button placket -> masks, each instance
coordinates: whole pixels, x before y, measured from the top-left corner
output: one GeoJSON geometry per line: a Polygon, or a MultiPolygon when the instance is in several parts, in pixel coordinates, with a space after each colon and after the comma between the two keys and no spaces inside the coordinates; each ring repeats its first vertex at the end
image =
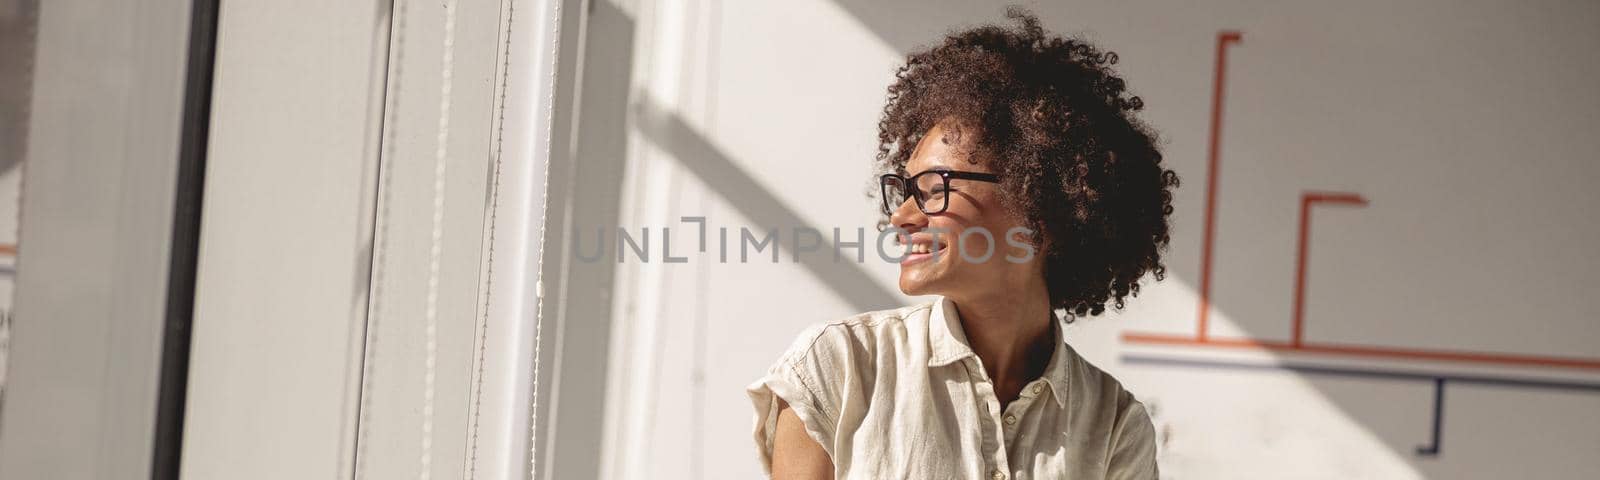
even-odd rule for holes
{"type": "Polygon", "coordinates": [[[1032,400],[1026,396],[1022,396],[1007,406],[1003,415],[1000,419],[1005,444],[1009,446],[1017,443],[1017,433],[1019,430],[1018,426],[1021,422],[1032,400]]]}
{"type": "MultiPolygon", "coordinates": [[[[1009,446],[1015,446],[1029,443],[1024,438],[1020,438],[1022,429],[1020,426],[1034,403],[1041,401],[1039,397],[1042,392],[1043,386],[1037,382],[1023,388],[1017,399],[1007,406],[1001,420],[1004,443],[1009,446]]],[[[1007,453],[1007,460],[1027,462],[1021,459],[1011,458],[1009,449],[1007,453]]],[[[1018,476],[1012,480],[1017,480],[1022,477],[1018,476]]]]}
{"type": "Polygon", "coordinates": [[[990,478],[1005,479],[1009,470],[1009,434],[1004,427],[1000,416],[1002,412],[993,385],[977,359],[970,357],[964,362],[970,379],[976,377],[977,381],[972,382],[981,414],[982,445],[989,455],[990,478]]]}

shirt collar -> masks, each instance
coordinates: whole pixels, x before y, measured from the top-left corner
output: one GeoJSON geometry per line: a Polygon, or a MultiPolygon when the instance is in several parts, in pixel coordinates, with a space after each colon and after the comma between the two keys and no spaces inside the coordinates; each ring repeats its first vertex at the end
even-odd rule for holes
{"type": "MultiPolygon", "coordinates": [[[[954,304],[945,297],[939,296],[931,307],[928,324],[929,356],[928,366],[933,367],[945,366],[975,355],[968,342],[954,304]]],[[[1042,376],[1042,380],[1050,386],[1052,395],[1058,406],[1065,408],[1070,359],[1073,354],[1065,342],[1062,324],[1059,316],[1052,310],[1051,314],[1053,320],[1052,333],[1055,337],[1055,344],[1050,362],[1042,376]]]]}
{"type": "Polygon", "coordinates": [[[945,366],[970,356],[975,356],[969,345],[968,340],[960,323],[958,314],[953,303],[940,295],[932,305],[928,325],[930,352],[928,366],[933,367],[945,366]]]}
{"type": "Polygon", "coordinates": [[[1074,353],[1070,346],[1066,344],[1064,337],[1064,325],[1059,316],[1052,309],[1052,328],[1055,341],[1053,352],[1050,362],[1042,376],[1050,387],[1052,395],[1059,407],[1065,408],[1069,383],[1070,360],[1074,353]]]}

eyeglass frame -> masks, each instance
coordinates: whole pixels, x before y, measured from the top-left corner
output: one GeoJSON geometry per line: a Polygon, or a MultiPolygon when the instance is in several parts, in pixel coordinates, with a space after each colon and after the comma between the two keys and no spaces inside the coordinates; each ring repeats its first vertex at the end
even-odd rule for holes
{"type": "Polygon", "coordinates": [[[933,215],[943,213],[948,209],[950,202],[947,197],[938,211],[928,211],[925,206],[927,194],[918,186],[917,179],[925,175],[935,174],[940,176],[944,191],[949,191],[951,178],[978,181],[993,183],[1000,183],[1001,175],[990,173],[937,169],[922,172],[908,177],[893,173],[884,174],[879,176],[880,194],[885,215],[891,215],[904,203],[906,198],[914,199],[919,210],[928,215],[933,215]],[[900,181],[902,187],[908,194],[891,207],[888,190],[890,178],[900,181]]]}

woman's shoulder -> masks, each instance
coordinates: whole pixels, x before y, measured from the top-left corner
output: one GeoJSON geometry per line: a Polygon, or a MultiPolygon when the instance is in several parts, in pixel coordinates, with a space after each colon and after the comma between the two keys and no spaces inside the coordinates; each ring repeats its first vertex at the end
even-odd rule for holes
{"type": "Polygon", "coordinates": [[[1125,387],[1124,383],[1112,374],[1099,367],[1083,356],[1069,343],[1064,346],[1070,358],[1068,374],[1073,387],[1078,388],[1080,393],[1118,404],[1137,403],[1137,399],[1133,398],[1133,394],[1125,387]]]}
{"type": "Polygon", "coordinates": [[[788,403],[819,442],[831,448],[833,421],[839,418],[845,407],[841,402],[846,392],[870,384],[883,368],[895,368],[878,362],[886,357],[900,358],[913,348],[920,323],[925,328],[930,303],[883,310],[870,311],[812,325],[804,329],[764,376],[748,387],[747,391],[757,408],[757,438],[767,438],[774,423],[778,397],[788,403]]]}
{"type": "Polygon", "coordinates": [[[1073,352],[1074,366],[1071,372],[1079,377],[1070,383],[1075,392],[1070,394],[1081,410],[1076,416],[1074,428],[1083,431],[1096,432],[1095,438],[1105,439],[1106,447],[1105,460],[1107,478],[1159,478],[1159,470],[1156,459],[1157,447],[1157,436],[1150,412],[1146,405],[1116,377],[1073,352]]]}
{"type": "Polygon", "coordinates": [[[1104,421],[1115,433],[1131,431],[1135,434],[1153,435],[1147,406],[1114,375],[1102,369],[1080,355],[1068,344],[1066,348],[1071,358],[1070,375],[1076,377],[1068,379],[1071,386],[1069,390],[1077,403],[1100,414],[1082,417],[1094,421],[1104,421]]]}
{"type": "Polygon", "coordinates": [[[926,321],[934,302],[930,301],[896,308],[870,311],[811,325],[801,331],[780,358],[780,362],[796,366],[807,365],[848,363],[855,360],[873,358],[880,350],[904,348],[913,334],[926,328],[926,321]]]}

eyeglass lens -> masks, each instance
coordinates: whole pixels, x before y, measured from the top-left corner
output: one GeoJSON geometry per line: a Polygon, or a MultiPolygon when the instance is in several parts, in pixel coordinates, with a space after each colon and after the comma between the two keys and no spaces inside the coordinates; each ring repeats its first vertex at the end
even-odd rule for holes
{"type": "Polygon", "coordinates": [[[883,207],[886,214],[891,214],[908,200],[914,198],[920,210],[927,214],[934,214],[943,212],[946,206],[946,192],[948,188],[948,177],[932,172],[927,174],[920,174],[912,178],[916,185],[911,188],[907,188],[905,178],[896,176],[884,176],[882,182],[882,196],[884,203],[883,207]]]}

